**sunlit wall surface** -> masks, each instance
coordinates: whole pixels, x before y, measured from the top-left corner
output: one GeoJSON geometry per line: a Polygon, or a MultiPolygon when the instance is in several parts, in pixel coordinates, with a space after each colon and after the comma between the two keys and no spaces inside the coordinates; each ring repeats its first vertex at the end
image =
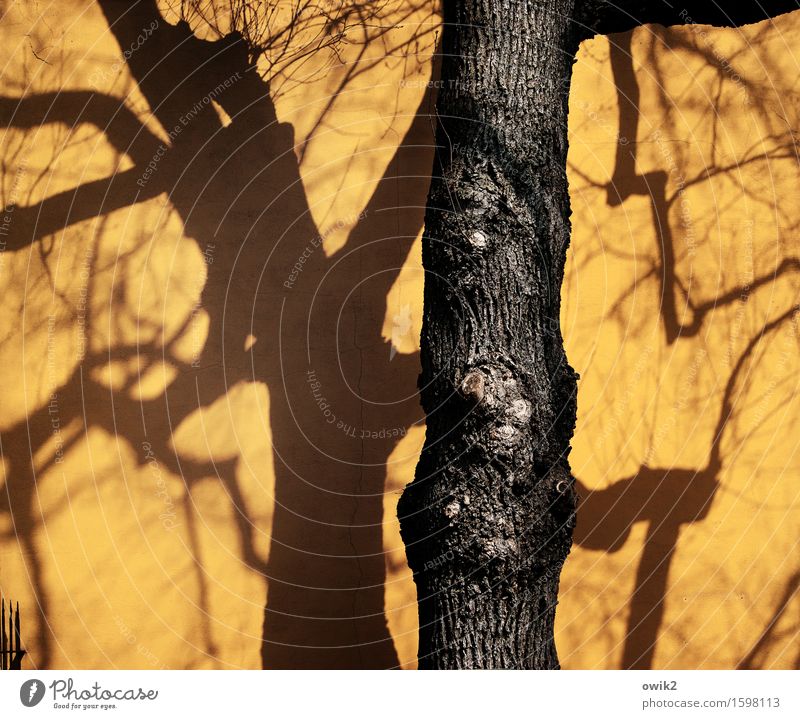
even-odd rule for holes
{"type": "MultiPolygon", "coordinates": [[[[433,151],[432,57],[439,30],[438,6],[428,1],[330,4],[327,18],[314,3],[286,2],[270,15],[229,15],[230,3],[84,1],[4,3],[0,29],[2,165],[0,372],[2,467],[0,490],[0,589],[21,606],[25,667],[104,668],[415,667],[416,597],[394,514],[399,493],[411,478],[425,430],[416,394],[422,282],[420,236],[433,151]],[[230,36],[232,22],[259,51],[255,58],[230,36]]],[[[569,166],[574,230],[561,316],[569,355],[581,378],[572,463],[582,494],[576,543],[564,572],[556,640],[565,668],[798,667],[800,502],[797,479],[798,278],[797,64],[800,16],[735,31],[643,28],[630,35],[595,39],[581,48],[571,99],[569,166]]]]}

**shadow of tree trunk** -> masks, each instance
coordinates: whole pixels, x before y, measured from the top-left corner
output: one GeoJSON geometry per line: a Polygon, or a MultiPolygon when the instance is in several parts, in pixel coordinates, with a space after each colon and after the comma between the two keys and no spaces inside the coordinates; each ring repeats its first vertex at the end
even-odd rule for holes
{"type": "MultiPolygon", "coordinates": [[[[18,250],[74,222],[161,195],[165,196],[206,258],[208,272],[199,303],[209,318],[208,338],[191,364],[171,358],[181,371],[162,396],[141,402],[115,392],[111,408],[107,389],[91,380],[91,369],[127,352],[123,347],[88,357],[58,392],[62,424],[85,417],[84,406],[90,406],[89,422],[129,442],[145,465],[142,444],[190,488],[202,479],[217,477],[234,505],[242,560],[269,584],[261,659],[265,667],[394,667],[399,664],[384,616],[383,494],[387,459],[409,427],[423,419],[416,395],[417,355],[393,355],[382,337],[387,295],[421,226],[432,155],[429,92],[366,208],[358,218],[339,218],[356,224],[345,247],[329,258],[320,243],[325,229],[315,226],[300,176],[291,125],[278,122],[269,87],[250,62],[243,38],[235,32],[215,41],[198,40],[186,23],[166,24],[154,0],[98,0],[119,47],[131,48],[143,27],[155,27],[145,50],[127,55],[127,66],[157,120],[171,136],[153,170],[146,168],[161,143],[114,99],[96,95],[80,106],[80,96],[58,100],[55,116],[44,98],[0,99],[0,111],[22,128],[60,119],[96,124],[118,150],[133,158],[136,167],[20,210],[8,248],[18,250]],[[181,456],[172,443],[172,430],[200,408],[208,408],[239,383],[263,382],[268,386],[275,473],[275,508],[268,563],[259,558],[258,541],[266,542],[265,529],[254,526],[240,484],[246,471],[240,460],[192,461],[181,456]],[[337,420],[348,423],[347,431],[332,426],[309,387],[308,372],[315,372],[337,420]],[[293,267],[308,246],[315,247],[295,284],[287,282],[293,267]],[[223,109],[232,121],[225,126],[211,105],[223,109]]],[[[6,506],[28,551],[44,627],[50,610],[31,536],[42,517],[36,510],[31,458],[51,437],[46,408],[3,435],[13,451],[6,506]]],[[[35,664],[48,667],[53,637],[41,631],[35,664]]],[[[145,363],[171,348],[138,345],[130,348],[145,363]]],[[[201,588],[206,578],[196,536],[191,541],[201,588]]],[[[209,626],[203,628],[205,653],[217,653],[209,626]]]]}

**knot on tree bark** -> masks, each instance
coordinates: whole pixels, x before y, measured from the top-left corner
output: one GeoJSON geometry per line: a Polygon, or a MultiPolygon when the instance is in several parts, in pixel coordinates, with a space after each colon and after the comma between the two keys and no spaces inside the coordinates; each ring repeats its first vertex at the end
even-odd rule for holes
{"type": "Polygon", "coordinates": [[[574,529],[578,498],[575,480],[565,462],[558,462],[549,467],[543,478],[549,494],[552,498],[552,505],[551,509],[554,519],[570,529],[574,529]]]}
{"type": "MultiPolygon", "coordinates": [[[[481,443],[481,438],[496,450],[511,447],[524,438],[531,440],[531,425],[540,419],[530,392],[519,371],[499,362],[489,362],[471,367],[464,375],[457,392],[470,406],[472,417],[468,417],[467,423],[473,429],[475,440],[481,443]]],[[[541,434],[542,439],[546,442],[545,435],[541,434]]]]}
{"type": "Polygon", "coordinates": [[[460,392],[465,398],[478,404],[484,399],[485,391],[485,379],[484,374],[479,370],[475,369],[468,372],[462,381],[460,388],[460,392]]]}

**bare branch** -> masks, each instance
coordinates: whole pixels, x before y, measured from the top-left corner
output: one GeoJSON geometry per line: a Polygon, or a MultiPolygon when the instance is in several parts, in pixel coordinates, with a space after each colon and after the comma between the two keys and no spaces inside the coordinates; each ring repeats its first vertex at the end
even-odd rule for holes
{"type": "Polygon", "coordinates": [[[62,91],[50,93],[43,93],[21,98],[0,96],[0,125],[25,129],[38,127],[46,123],[61,123],[71,128],[80,123],[91,124],[104,133],[110,142],[118,152],[128,155],[135,163],[148,162],[159,145],[159,139],[145,127],[131,110],[119,99],[109,95],[87,91],[62,91]]]}

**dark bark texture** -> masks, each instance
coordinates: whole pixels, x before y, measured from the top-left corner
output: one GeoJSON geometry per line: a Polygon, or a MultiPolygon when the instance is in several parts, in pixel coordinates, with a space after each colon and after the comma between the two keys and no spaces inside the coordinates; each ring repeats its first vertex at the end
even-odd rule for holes
{"type": "Polygon", "coordinates": [[[576,375],[566,360],[559,324],[560,293],[570,229],[566,168],[568,95],[572,66],[580,41],[596,34],[623,31],[645,23],[739,26],[796,9],[796,0],[745,1],[732,5],[700,0],[677,6],[663,0],[445,0],[442,71],[438,102],[437,159],[426,211],[422,261],[426,269],[420,386],[423,407],[427,416],[427,435],[414,481],[406,488],[398,508],[403,538],[419,594],[420,668],[559,668],[553,633],[560,571],[571,545],[577,499],[568,460],[576,413],[576,375]]]}
{"type": "Polygon", "coordinates": [[[569,199],[566,173],[568,89],[578,40],[572,22],[573,0],[468,0],[446,3],[442,74],[438,101],[437,158],[426,214],[423,261],[426,272],[420,391],[427,418],[427,436],[414,481],[405,490],[399,506],[402,533],[419,595],[421,668],[558,668],[553,627],[560,571],[570,548],[576,501],[568,457],[575,420],[576,375],[566,360],[559,328],[560,291],[569,237],[569,199]]]}

